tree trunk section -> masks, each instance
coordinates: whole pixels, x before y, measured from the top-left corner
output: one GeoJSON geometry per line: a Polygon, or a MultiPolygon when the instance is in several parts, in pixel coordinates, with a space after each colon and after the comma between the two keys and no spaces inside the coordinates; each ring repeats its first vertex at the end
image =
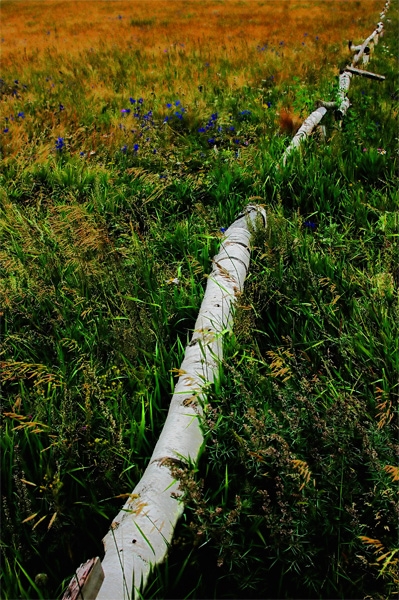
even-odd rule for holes
{"type": "Polygon", "coordinates": [[[323,117],[327,112],[327,108],[321,106],[311,113],[311,114],[304,122],[294,137],[291,143],[286,150],[282,158],[282,163],[284,167],[288,157],[293,149],[297,148],[302,142],[302,141],[312,133],[314,129],[319,123],[323,117]]]}
{"type": "Polygon", "coordinates": [[[98,600],[120,600],[139,597],[139,590],[145,587],[152,566],[161,563],[165,557],[172,538],[175,526],[183,511],[179,486],[171,472],[171,465],[186,465],[197,461],[203,442],[201,426],[202,405],[205,401],[207,388],[217,378],[222,352],[223,334],[232,328],[235,303],[242,290],[249,267],[251,231],[260,217],[262,224],[266,226],[266,213],[261,206],[249,205],[227,230],[218,254],[214,258],[212,271],[208,279],[204,297],[190,343],[187,347],[165,424],[146,470],[130,497],[112,523],[110,530],[104,538],[105,554],[102,564],[104,572],[104,581],[97,597],[98,600]]]}

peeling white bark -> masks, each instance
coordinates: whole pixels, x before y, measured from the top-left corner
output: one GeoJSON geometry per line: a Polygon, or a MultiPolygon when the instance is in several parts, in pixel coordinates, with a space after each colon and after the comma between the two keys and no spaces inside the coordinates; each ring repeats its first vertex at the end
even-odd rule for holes
{"type": "Polygon", "coordinates": [[[346,94],[349,89],[352,75],[349,71],[345,71],[340,74],[339,79],[338,104],[337,112],[338,112],[341,118],[345,115],[348,109],[351,105],[349,99],[346,94]]]}
{"type": "Polygon", "coordinates": [[[266,213],[261,206],[249,205],[245,210],[227,230],[218,254],[214,258],[212,271],[208,278],[206,289],[191,341],[187,347],[166,421],[146,471],[112,524],[110,530],[104,538],[105,554],[103,561],[104,581],[96,600],[119,600],[139,597],[138,590],[145,586],[152,566],[163,561],[172,538],[174,528],[183,510],[178,483],[171,474],[170,465],[197,461],[203,441],[203,435],[200,427],[201,405],[205,399],[207,387],[216,379],[222,354],[222,337],[224,332],[231,329],[235,302],[242,289],[249,268],[251,227],[255,226],[258,215],[266,226],[266,213]]]}
{"type": "Polygon", "coordinates": [[[319,123],[323,117],[327,112],[327,108],[321,106],[311,113],[311,114],[304,122],[294,137],[291,143],[286,150],[282,158],[282,163],[284,167],[288,157],[292,151],[294,149],[298,147],[306,137],[308,137],[319,123]]]}

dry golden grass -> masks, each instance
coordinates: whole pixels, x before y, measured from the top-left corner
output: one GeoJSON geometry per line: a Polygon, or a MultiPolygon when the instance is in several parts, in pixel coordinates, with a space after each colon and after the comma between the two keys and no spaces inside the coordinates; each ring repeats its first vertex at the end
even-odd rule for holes
{"type": "Polygon", "coordinates": [[[2,67],[13,65],[20,69],[24,64],[39,60],[49,53],[70,56],[76,55],[85,50],[111,45],[124,49],[130,48],[155,53],[177,47],[184,60],[185,47],[194,48],[210,61],[217,59],[230,60],[232,64],[243,61],[238,52],[255,42],[261,44],[268,43],[278,45],[282,40],[289,48],[308,37],[307,42],[314,50],[316,41],[323,45],[361,39],[375,22],[381,8],[381,0],[341,0],[325,1],[267,0],[262,2],[229,0],[205,2],[152,0],[128,2],[112,2],[84,0],[66,1],[47,0],[25,1],[9,0],[1,4],[2,28],[2,67]]]}

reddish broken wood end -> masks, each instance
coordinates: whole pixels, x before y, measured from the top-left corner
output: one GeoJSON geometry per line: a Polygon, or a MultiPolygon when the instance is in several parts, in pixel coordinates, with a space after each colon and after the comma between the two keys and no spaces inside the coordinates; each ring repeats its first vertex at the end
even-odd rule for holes
{"type": "Polygon", "coordinates": [[[98,556],[89,560],[78,568],[67,589],[62,599],[63,600],[95,600],[103,582],[104,578],[104,574],[100,559],[98,556]]]}

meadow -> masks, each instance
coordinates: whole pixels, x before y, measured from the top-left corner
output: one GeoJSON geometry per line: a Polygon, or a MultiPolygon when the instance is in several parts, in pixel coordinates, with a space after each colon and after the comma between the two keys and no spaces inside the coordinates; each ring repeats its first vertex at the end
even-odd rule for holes
{"type": "Polygon", "coordinates": [[[264,204],[268,219],[267,230],[254,232],[250,272],[237,306],[233,334],[225,336],[220,379],[209,391],[203,426],[206,443],[198,465],[176,471],[187,502],[166,563],[155,570],[143,598],[348,598],[387,599],[397,594],[398,450],[398,188],[398,6],[392,3],[381,39],[367,68],[386,77],[384,82],[354,77],[348,94],[352,105],[341,124],[330,113],[325,117],[326,138],[318,131],[279,169],[275,168],[299,125],[321,100],[335,100],[339,70],[349,62],[348,39],[360,44],[374,29],[383,6],[381,0],[339,1],[192,1],[1,1],[1,273],[2,318],[1,387],[2,598],[60,598],[79,563],[103,553],[101,540],[118,510],[143,473],[164,421],[180,365],[198,313],[211,264],[225,230],[248,202],[264,204]]]}

